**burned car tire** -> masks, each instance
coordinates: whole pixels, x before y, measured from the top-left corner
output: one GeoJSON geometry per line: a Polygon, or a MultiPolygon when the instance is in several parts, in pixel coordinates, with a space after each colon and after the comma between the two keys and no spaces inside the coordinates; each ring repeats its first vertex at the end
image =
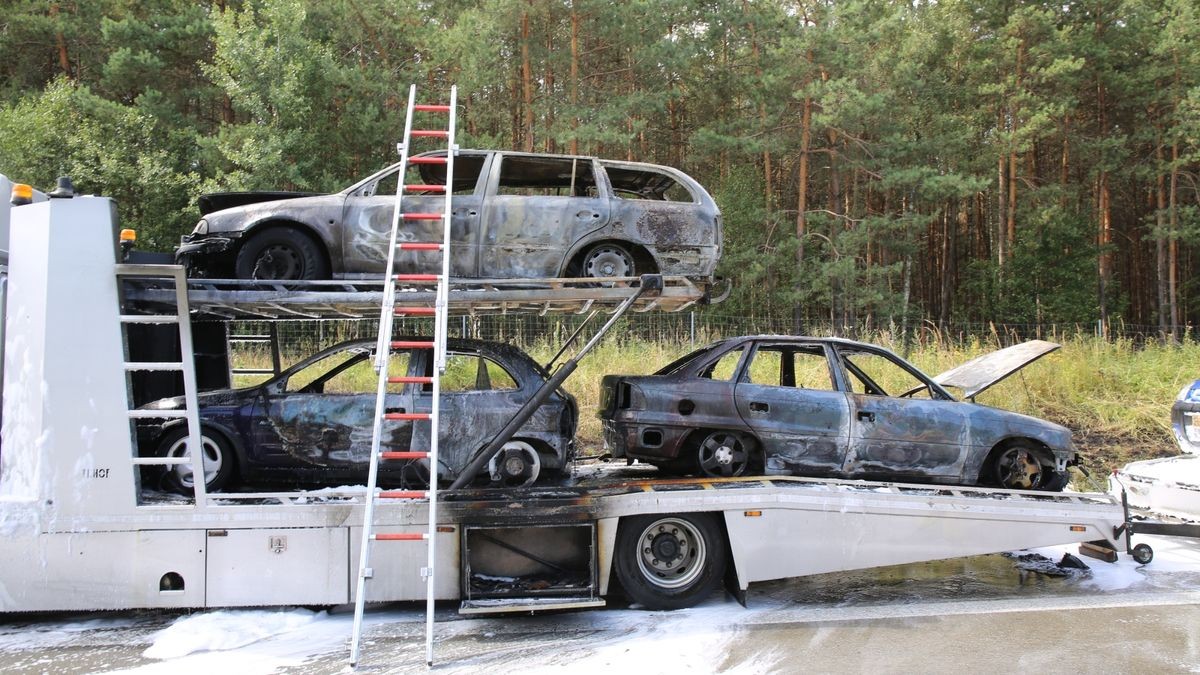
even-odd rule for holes
{"type": "Polygon", "coordinates": [[[992,474],[995,485],[1005,489],[1019,489],[1028,490],[1053,489],[1045,481],[1046,472],[1039,461],[1039,452],[1022,443],[1013,443],[1003,448],[996,454],[992,464],[992,474]]]}
{"type": "Polygon", "coordinates": [[[590,278],[605,277],[628,277],[637,276],[639,272],[636,265],[633,254],[623,246],[613,243],[602,243],[591,248],[584,257],[581,264],[581,270],[582,276],[590,278]]]}
{"type": "Polygon", "coordinates": [[[716,431],[709,434],[701,441],[696,450],[696,464],[701,474],[710,477],[733,477],[745,474],[752,460],[752,443],[739,433],[727,431],[716,431]]]}
{"type": "Polygon", "coordinates": [[[617,537],[614,566],[617,577],[629,598],[652,610],[682,609],[693,606],[708,596],[724,577],[728,556],[722,531],[715,514],[680,514],[676,515],[645,515],[622,518],[617,537]]]}
{"type": "MultiPolygon", "coordinates": [[[[200,432],[205,461],[206,490],[210,492],[220,491],[229,483],[234,474],[236,460],[228,441],[221,435],[207,428],[202,428],[200,432]]],[[[186,426],[180,426],[166,434],[160,442],[158,448],[158,455],[162,457],[184,457],[189,454],[186,443],[188,431],[186,426]]],[[[186,495],[192,495],[194,488],[191,467],[187,464],[167,466],[165,481],[166,485],[170,490],[186,495]]]]}
{"type": "Polygon", "coordinates": [[[303,280],[326,279],[330,277],[330,270],[320,246],[310,237],[297,229],[286,227],[272,227],[251,235],[238,252],[235,264],[235,276],[240,279],[285,280],[303,280]]]}

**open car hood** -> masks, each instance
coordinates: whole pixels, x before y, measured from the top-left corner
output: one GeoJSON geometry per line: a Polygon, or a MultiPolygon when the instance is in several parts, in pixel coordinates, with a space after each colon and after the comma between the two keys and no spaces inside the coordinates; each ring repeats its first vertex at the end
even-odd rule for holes
{"type": "Polygon", "coordinates": [[[942,373],[933,378],[939,385],[956,387],[962,390],[964,398],[973,398],[993,385],[1041,357],[1060,348],[1059,344],[1041,340],[1032,340],[977,357],[951,370],[942,373]]]}

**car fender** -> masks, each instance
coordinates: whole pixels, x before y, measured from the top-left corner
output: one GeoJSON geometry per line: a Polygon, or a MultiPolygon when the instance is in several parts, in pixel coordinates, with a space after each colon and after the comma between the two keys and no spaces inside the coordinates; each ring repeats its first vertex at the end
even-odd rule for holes
{"type": "MultiPolygon", "coordinates": [[[[661,271],[661,266],[657,257],[644,242],[641,242],[625,236],[618,236],[610,225],[590,233],[576,242],[563,257],[556,274],[557,277],[564,277],[573,261],[586,250],[597,243],[608,241],[619,243],[640,249],[653,261],[655,268],[661,271]]],[[[638,251],[630,251],[636,256],[638,251]]]]}
{"type": "Polygon", "coordinates": [[[336,263],[342,259],[341,244],[340,238],[332,237],[328,227],[319,227],[300,219],[288,216],[278,215],[270,215],[253,222],[246,227],[238,240],[237,247],[241,247],[255,234],[272,227],[285,227],[295,229],[311,237],[323,247],[333,270],[341,269],[341,265],[336,263]]]}

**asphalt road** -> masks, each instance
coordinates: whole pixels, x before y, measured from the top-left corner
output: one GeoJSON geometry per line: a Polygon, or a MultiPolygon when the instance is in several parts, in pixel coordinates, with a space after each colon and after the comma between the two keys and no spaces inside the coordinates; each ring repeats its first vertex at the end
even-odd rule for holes
{"type": "MultiPolygon", "coordinates": [[[[1015,558],[992,555],[758,584],[751,588],[747,609],[720,592],[698,607],[674,612],[650,612],[618,605],[602,610],[494,618],[462,618],[451,604],[439,605],[433,673],[641,673],[946,672],[1200,672],[1200,543],[1181,540],[1156,545],[1160,558],[1145,568],[1126,560],[1115,566],[1088,560],[1093,570],[1060,577],[1020,568],[1015,558]]],[[[213,613],[132,612],[46,617],[8,617],[0,621],[0,672],[13,673],[129,671],[151,673],[345,672],[351,614],[277,610],[213,613]],[[281,617],[299,618],[301,624],[237,647],[248,625],[269,623],[281,617]],[[197,644],[161,659],[146,655],[150,646],[162,651],[171,632],[197,638],[197,644]]],[[[425,672],[421,607],[408,604],[378,607],[369,612],[360,673],[425,672]]]]}

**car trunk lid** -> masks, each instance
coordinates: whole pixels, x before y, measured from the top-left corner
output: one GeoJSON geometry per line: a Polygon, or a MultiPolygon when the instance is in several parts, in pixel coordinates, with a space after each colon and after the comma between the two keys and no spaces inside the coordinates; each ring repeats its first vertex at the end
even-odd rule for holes
{"type": "Polygon", "coordinates": [[[953,369],[937,375],[934,379],[939,385],[955,387],[962,390],[964,398],[972,399],[995,384],[1039,358],[1060,348],[1059,344],[1041,340],[1032,340],[979,356],[953,369]]]}

